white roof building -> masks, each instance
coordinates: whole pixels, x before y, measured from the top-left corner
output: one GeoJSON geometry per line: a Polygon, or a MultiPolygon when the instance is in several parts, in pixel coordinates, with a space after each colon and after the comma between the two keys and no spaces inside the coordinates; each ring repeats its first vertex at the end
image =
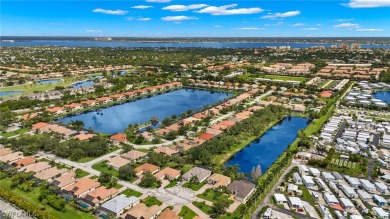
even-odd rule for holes
{"type": "Polygon", "coordinates": [[[298,209],[302,209],[303,208],[303,204],[300,198],[294,197],[288,197],[288,201],[290,205],[290,207],[298,209]]]}
{"type": "Polygon", "coordinates": [[[309,171],[310,170],[306,167],[308,166],[302,165],[298,165],[299,170],[300,174],[307,174],[309,171]]]}
{"type": "Polygon", "coordinates": [[[365,219],[360,215],[352,215],[351,214],[350,219],[365,219]]]}
{"type": "Polygon", "coordinates": [[[362,185],[363,188],[368,192],[374,192],[375,190],[375,186],[369,181],[365,179],[360,179],[360,181],[362,185]]]}
{"type": "Polygon", "coordinates": [[[328,193],[324,193],[324,198],[326,202],[330,205],[335,205],[339,203],[339,202],[336,197],[337,196],[335,196],[332,194],[328,193]]]}
{"type": "Polygon", "coordinates": [[[335,178],[331,173],[327,172],[322,172],[321,175],[322,173],[322,178],[327,182],[336,180],[335,179],[335,178]]]}
{"type": "Polygon", "coordinates": [[[345,185],[341,185],[340,188],[344,193],[347,197],[351,198],[355,198],[357,194],[356,193],[352,187],[345,185]]]}
{"type": "Polygon", "coordinates": [[[349,199],[345,198],[340,198],[341,205],[345,208],[349,210],[355,207],[351,201],[349,199]]]}
{"type": "Polygon", "coordinates": [[[387,189],[388,189],[386,185],[383,183],[379,182],[375,182],[374,184],[377,190],[383,194],[386,194],[387,193],[387,189]]]}
{"type": "Polygon", "coordinates": [[[356,177],[345,176],[346,181],[348,182],[351,187],[356,188],[360,186],[361,184],[359,180],[360,179],[354,178],[356,177]]]}
{"type": "Polygon", "coordinates": [[[309,176],[302,176],[303,183],[304,183],[306,187],[311,187],[315,186],[315,184],[313,180],[313,177],[309,176]]]}
{"type": "Polygon", "coordinates": [[[375,214],[377,218],[382,219],[387,219],[389,218],[389,214],[381,208],[379,207],[373,207],[372,209],[375,214]]]}
{"type": "Polygon", "coordinates": [[[283,194],[277,193],[274,194],[274,199],[277,204],[282,204],[287,203],[287,199],[286,198],[283,194]]]}
{"type": "Polygon", "coordinates": [[[322,173],[316,168],[309,168],[310,175],[311,174],[314,176],[318,176],[322,173]]]}
{"type": "Polygon", "coordinates": [[[359,197],[361,200],[366,202],[372,199],[372,195],[371,195],[365,191],[363,190],[357,190],[357,193],[359,197]]]}
{"type": "Polygon", "coordinates": [[[294,183],[299,185],[303,184],[302,179],[298,173],[296,171],[295,173],[294,171],[293,176],[294,183]]]}

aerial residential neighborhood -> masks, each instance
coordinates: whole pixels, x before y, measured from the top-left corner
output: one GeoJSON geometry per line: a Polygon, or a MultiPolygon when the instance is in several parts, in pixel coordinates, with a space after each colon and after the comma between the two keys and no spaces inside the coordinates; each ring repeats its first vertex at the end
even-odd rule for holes
{"type": "Polygon", "coordinates": [[[0,218],[47,219],[317,219],[390,219],[390,75],[389,0],[302,1],[226,1],[190,2],[179,0],[98,1],[6,1],[1,1],[0,56],[0,218]]]}

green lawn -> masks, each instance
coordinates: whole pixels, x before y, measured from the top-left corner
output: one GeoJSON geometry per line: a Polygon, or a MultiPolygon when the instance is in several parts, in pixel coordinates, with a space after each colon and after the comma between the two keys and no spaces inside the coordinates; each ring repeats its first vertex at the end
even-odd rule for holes
{"type": "Polygon", "coordinates": [[[194,167],[192,166],[194,165],[185,164],[181,169],[181,171],[183,174],[187,172],[194,167]]]}
{"type": "MultiPolygon", "coordinates": [[[[216,197],[216,191],[214,189],[208,188],[210,189],[206,189],[204,193],[200,194],[197,195],[197,197],[201,198],[208,201],[213,202],[213,203],[217,201],[216,199],[217,195],[216,197]]],[[[230,204],[234,203],[234,201],[233,200],[229,200],[230,204]]],[[[229,198],[224,194],[223,194],[226,198],[227,199],[229,198]]]]}
{"type": "Polygon", "coordinates": [[[280,80],[284,80],[295,81],[304,82],[308,80],[307,78],[301,77],[288,76],[276,75],[265,75],[264,78],[273,79],[280,80]]]}
{"type": "Polygon", "coordinates": [[[133,196],[138,197],[142,196],[142,193],[129,188],[120,193],[126,195],[128,197],[133,196]]]}
{"type": "Polygon", "coordinates": [[[143,203],[147,206],[149,207],[155,205],[161,206],[162,204],[162,202],[155,197],[154,196],[150,196],[148,197],[143,200],[142,199],[142,203],[143,203]]]}
{"type": "Polygon", "coordinates": [[[121,148],[117,146],[114,146],[109,148],[109,152],[107,153],[110,153],[119,149],[121,148]]]}
{"type": "Polygon", "coordinates": [[[315,203],[315,202],[313,198],[307,189],[303,186],[299,186],[299,188],[302,192],[302,199],[309,202],[310,204],[314,205],[315,203]]]}
{"type": "Polygon", "coordinates": [[[8,137],[6,138],[11,137],[17,135],[23,134],[29,131],[29,129],[27,128],[21,128],[21,129],[11,132],[5,133],[1,133],[0,135],[4,137],[8,137]]]}
{"type": "Polygon", "coordinates": [[[81,169],[77,169],[76,172],[76,178],[81,178],[86,176],[90,174],[89,173],[81,169]]]}
{"type": "Polygon", "coordinates": [[[80,159],[76,162],[81,163],[85,163],[93,160],[97,158],[95,157],[85,157],[80,159]]]}
{"type": "Polygon", "coordinates": [[[79,77],[77,78],[68,78],[64,79],[64,81],[58,83],[48,84],[28,84],[18,85],[7,87],[0,88],[0,91],[15,91],[13,90],[23,91],[23,92],[17,95],[12,95],[14,96],[18,96],[18,95],[34,93],[34,91],[37,91],[42,92],[40,91],[54,90],[56,86],[61,86],[65,87],[68,86],[73,83],[84,79],[79,77]]]}
{"type": "Polygon", "coordinates": [[[183,184],[183,187],[189,188],[194,191],[197,191],[205,185],[205,182],[197,184],[194,184],[187,182],[183,184]]]}
{"type": "Polygon", "coordinates": [[[195,206],[205,213],[206,214],[210,215],[212,212],[212,207],[200,202],[194,201],[193,204],[195,206]]]}
{"type": "Polygon", "coordinates": [[[181,181],[177,179],[170,181],[170,183],[163,188],[170,188],[175,186],[177,182],[181,181]]]}
{"type": "Polygon", "coordinates": [[[27,200],[32,204],[37,206],[40,208],[44,209],[50,214],[60,219],[68,219],[72,218],[83,219],[92,219],[96,218],[91,214],[93,213],[86,213],[75,209],[68,204],[67,204],[65,208],[65,212],[62,212],[58,211],[47,205],[45,205],[40,202],[39,202],[38,198],[40,194],[40,187],[37,187],[33,188],[31,192],[25,192],[17,188],[11,189],[9,179],[2,179],[4,180],[0,180],[0,187],[12,193],[16,196],[18,196],[22,199],[26,199],[27,200]]]}
{"type": "Polygon", "coordinates": [[[148,153],[149,151],[149,149],[141,148],[137,149],[136,150],[141,152],[148,153]]]}
{"type": "Polygon", "coordinates": [[[181,217],[183,217],[183,219],[191,219],[198,215],[189,208],[187,206],[183,206],[181,210],[178,215],[181,217]]]}
{"type": "Polygon", "coordinates": [[[101,172],[107,173],[112,175],[116,177],[120,176],[119,175],[119,171],[114,169],[110,169],[105,162],[106,161],[103,161],[93,165],[92,168],[101,172]]]}

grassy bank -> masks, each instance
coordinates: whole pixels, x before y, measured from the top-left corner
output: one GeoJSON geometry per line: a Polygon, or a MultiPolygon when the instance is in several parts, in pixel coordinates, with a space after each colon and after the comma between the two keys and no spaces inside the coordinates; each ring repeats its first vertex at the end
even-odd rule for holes
{"type": "Polygon", "coordinates": [[[243,141],[239,144],[233,147],[227,152],[223,154],[214,156],[213,161],[215,164],[220,165],[221,165],[228,160],[238,152],[248,145],[256,139],[262,136],[267,131],[279,122],[282,120],[272,121],[260,134],[256,136],[252,136],[247,139],[248,140],[243,141]]]}
{"type": "Polygon", "coordinates": [[[304,82],[308,80],[307,78],[301,77],[288,76],[276,75],[265,75],[264,78],[270,79],[290,81],[295,81],[304,82]]]}
{"type": "Polygon", "coordinates": [[[93,213],[85,213],[81,211],[79,211],[75,209],[68,204],[66,205],[65,210],[64,212],[60,211],[58,211],[54,209],[48,205],[45,205],[39,201],[38,197],[41,194],[40,187],[36,187],[32,188],[30,192],[26,192],[21,190],[17,188],[11,188],[11,184],[10,179],[3,179],[1,180],[0,181],[0,187],[8,192],[13,193],[11,194],[20,199],[22,199],[27,200],[30,204],[35,206],[40,209],[43,209],[51,215],[57,218],[62,219],[76,218],[81,219],[91,219],[96,218],[91,214],[93,213]]]}

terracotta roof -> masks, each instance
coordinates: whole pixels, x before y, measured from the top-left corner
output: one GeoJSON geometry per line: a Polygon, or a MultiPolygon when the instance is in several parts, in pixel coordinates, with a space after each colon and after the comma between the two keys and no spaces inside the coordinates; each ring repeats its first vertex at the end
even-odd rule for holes
{"type": "Polygon", "coordinates": [[[199,138],[207,141],[208,140],[212,139],[213,137],[214,139],[214,135],[208,133],[204,133],[200,135],[199,138]]]}
{"type": "Polygon", "coordinates": [[[160,206],[154,205],[150,207],[147,207],[145,204],[141,203],[140,203],[129,210],[126,215],[125,218],[134,218],[138,219],[145,218],[151,218],[161,210],[160,206]]]}
{"type": "Polygon", "coordinates": [[[1,156],[12,153],[12,152],[11,148],[1,148],[0,151],[0,156],[1,156]]]}
{"type": "Polygon", "coordinates": [[[218,124],[224,125],[228,127],[234,126],[235,124],[236,123],[228,120],[226,120],[221,122],[218,124]]]}
{"type": "Polygon", "coordinates": [[[168,167],[167,167],[155,174],[153,175],[158,179],[162,179],[167,176],[170,180],[175,179],[180,176],[180,170],[178,170],[168,167]]]}
{"type": "Polygon", "coordinates": [[[220,134],[224,132],[223,131],[216,129],[211,128],[207,128],[206,131],[206,133],[210,134],[215,136],[220,134]]]}
{"type": "Polygon", "coordinates": [[[82,133],[77,135],[73,138],[75,138],[79,140],[87,140],[97,135],[95,134],[84,134],[82,133]]]}
{"type": "Polygon", "coordinates": [[[101,200],[105,200],[106,198],[111,197],[118,193],[118,190],[114,188],[111,188],[109,189],[103,186],[101,186],[89,192],[82,196],[83,198],[95,204],[99,203],[101,200]]]}
{"type": "Polygon", "coordinates": [[[63,174],[67,172],[69,170],[65,169],[59,169],[56,167],[51,167],[53,168],[46,169],[42,171],[35,174],[34,177],[44,180],[47,180],[52,178],[59,174],[63,174]]]}
{"type": "Polygon", "coordinates": [[[129,160],[136,160],[142,157],[144,157],[148,154],[146,153],[135,150],[131,150],[123,154],[121,154],[122,157],[129,160]]]}
{"type": "Polygon", "coordinates": [[[5,162],[10,162],[21,159],[23,157],[23,153],[21,152],[12,152],[14,153],[9,153],[0,157],[0,161],[5,162]]]}
{"type": "Polygon", "coordinates": [[[55,107],[51,108],[45,110],[47,111],[53,113],[60,111],[65,111],[65,108],[61,107],[55,107]]]}
{"type": "Polygon", "coordinates": [[[208,179],[208,182],[212,184],[212,187],[217,188],[221,186],[226,186],[231,182],[231,178],[227,176],[222,175],[217,173],[213,173],[208,179]]]}
{"type": "Polygon", "coordinates": [[[42,122],[37,123],[32,125],[32,130],[35,130],[40,129],[45,127],[50,126],[50,124],[42,122]]]}
{"type": "Polygon", "coordinates": [[[135,168],[135,170],[137,174],[142,173],[146,171],[150,171],[148,172],[152,173],[159,170],[159,167],[155,165],[153,165],[149,163],[145,163],[135,168]]]}
{"type": "Polygon", "coordinates": [[[155,149],[154,152],[159,153],[165,154],[169,156],[173,156],[171,155],[176,154],[179,152],[176,150],[174,150],[168,147],[159,147],[155,149]]]}
{"type": "Polygon", "coordinates": [[[112,135],[110,138],[110,139],[121,142],[127,142],[127,136],[125,134],[121,133],[119,133],[112,135]]]}
{"type": "Polygon", "coordinates": [[[51,183],[51,184],[60,187],[58,188],[62,188],[71,184],[75,182],[76,181],[75,176],[76,174],[72,171],[55,178],[51,183]]]}
{"type": "Polygon", "coordinates": [[[49,169],[51,166],[46,162],[40,162],[32,164],[20,169],[20,170],[25,172],[29,172],[31,171],[36,173],[42,171],[46,169],[49,169]]]}
{"type": "Polygon", "coordinates": [[[165,135],[171,132],[172,130],[164,128],[161,128],[153,132],[156,134],[159,135],[165,135]]]}
{"type": "Polygon", "coordinates": [[[181,218],[177,215],[176,214],[176,213],[169,209],[167,209],[163,211],[157,218],[158,219],[179,219],[181,218]]]}
{"type": "Polygon", "coordinates": [[[73,194],[77,196],[83,194],[83,193],[100,185],[100,183],[95,181],[88,178],[84,178],[79,180],[74,184],[65,188],[64,190],[66,191],[73,192],[73,194]]]}
{"type": "Polygon", "coordinates": [[[12,163],[12,167],[13,166],[17,168],[21,168],[29,165],[34,163],[36,159],[35,156],[27,156],[29,157],[25,157],[12,163]]]}
{"type": "Polygon", "coordinates": [[[217,124],[211,127],[214,129],[220,130],[224,130],[228,128],[229,127],[221,124],[217,124]]]}
{"type": "Polygon", "coordinates": [[[108,162],[107,164],[114,167],[114,168],[118,168],[118,169],[123,166],[129,163],[130,163],[130,161],[121,157],[120,155],[115,155],[117,156],[108,159],[107,158],[108,162]]]}
{"type": "Polygon", "coordinates": [[[333,92],[331,91],[322,91],[320,94],[321,97],[324,98],[328,98],[332,96],[333,94],[333,92]]]}

